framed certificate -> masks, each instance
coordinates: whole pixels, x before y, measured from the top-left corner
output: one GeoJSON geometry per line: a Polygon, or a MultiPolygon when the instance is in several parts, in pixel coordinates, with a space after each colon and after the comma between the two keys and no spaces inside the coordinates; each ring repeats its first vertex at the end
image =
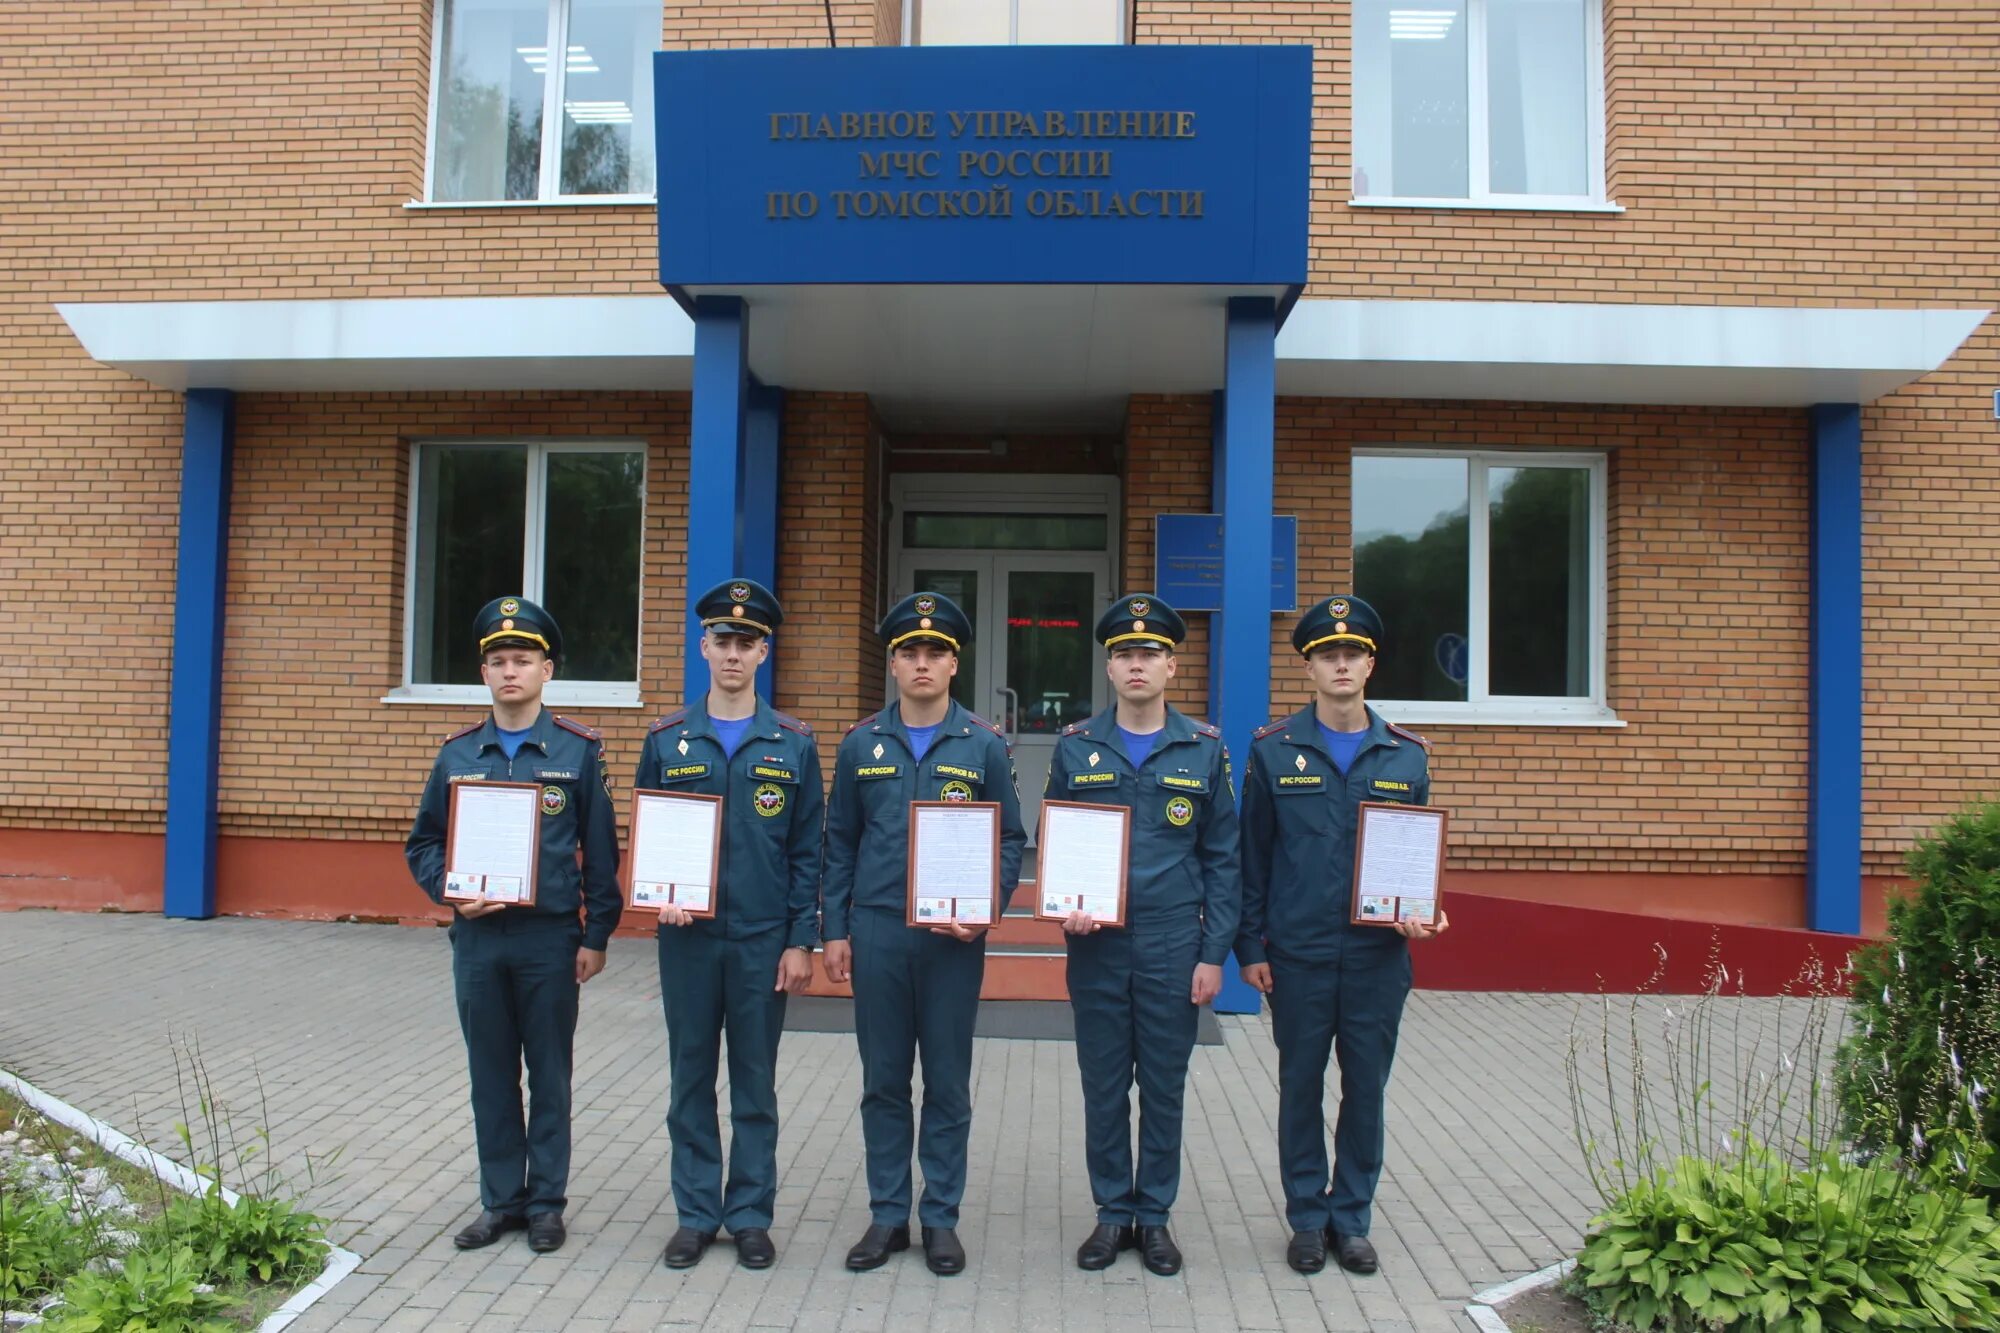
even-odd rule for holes
{"type": "Polygon", "coordinates": [[[906,924],[914,927],[995,925],[999,884],[1000,805],[992,802],[912,801],[909,812],[906,924]]]}
{"type": "Polygon", "coordinates": [[[1352,924],[1391,926],[1404,922],[1434,925],[1441,905],[1441,878],[1448,814],[1444,808],[1390,803],[1363,802],[1358,809],[1351,920],[1352,924]]]}
{"type": "Polygon", "coordinates": [[[446,843],[444,898],[448,901],[532,905],[535,899],[542,792],[540,784],[462,780],[450,786],[446,843]]]}
{"type": "Polygon", "coordinates": [[[1038,833],[1039,864],[1036,888],[1036,918],[1062,921],[1074,912],[1084,912],[1100,925],[1119,927],[1126,925],[1128,864],[1131,811],[1126,806],[1047,800],[1042,803],[1038,833]]]}
{"type": "Polygon", "coordinates": [[[627,901],[634,908],[678,907],[696,919],[712,919],[716,914],[723,797],[711,794],[667,792],[641,789],[633,792],[630,826],[630,844],[626,863],[627,901]]]}

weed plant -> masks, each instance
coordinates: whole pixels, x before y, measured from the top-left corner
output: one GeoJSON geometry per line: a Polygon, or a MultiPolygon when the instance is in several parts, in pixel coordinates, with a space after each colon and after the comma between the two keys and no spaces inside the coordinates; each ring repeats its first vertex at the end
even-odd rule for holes
{"type": "MultiPolygon", "coordinates": [[[[1826,1071],[1841,1033],[1846,978],[1812,961],[1776,1001],[1747,1002],[1720,959],[1711,954],[1706,993],[1688,1000],[1642,994],[1619,1002],[1601,996],[1595,1033],[1573,1027],[1567,1063],[1574,1128],[1587,1170],[1602,1201],[1568,1284],[1601,1318],[1640,1330],[1745,1330],[1749,1333],[1856,1333],[1876,1329],[2000,1329],[2000,1230],[1975,1184],[1991,1168],[1986,1140],[1949,1126],[1914,1133],[1933,1147],[1926,1160],[1842,1150],[1839,1107],[1826,1071]]],[[[1665,973],[1665,951],[1647,989],[1665,973]]]]}

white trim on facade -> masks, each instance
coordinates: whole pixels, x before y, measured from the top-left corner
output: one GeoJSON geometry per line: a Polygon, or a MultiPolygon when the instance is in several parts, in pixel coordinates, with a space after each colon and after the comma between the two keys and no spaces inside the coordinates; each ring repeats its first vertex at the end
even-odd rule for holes
{"type": "MultiPolygon", "coordinates": [[[[1277,392],[1292,396],[1780,407],[1876,400],[1941,367],[1992,310],[1640,305],[1552,302],[1301,300],[1277,336],[1277,392]]],[[[657,391],[690,387],[693,322],[663,295],[64,303],[56,307],[92,358],[162,387],[284,391],[560,389],[657,391]]],[[[1127,355],[1098,362],[1080,391],[1117,421],[1131,392],[1205,392],[1220,382],[1222,311],[1194,309],[1184,288],[1147,302],[1121,288],[888,288],[857,309],[872,336],[829,340],[787,331],[787,306],[842,299],[841,289],[786,289],[752,301],[752,368],[789,388],[880,393],[907,380],[900,326],[919,327],[935,364],[979,369],[983,408],[1027,410],[1077,377],[1075,342],[1050,334],[1095,319],[1090,346],[1122,347],[1127,355]],[[1188,326],[1166,342],[1153,327],[1177,317],[1188,326]]]]}

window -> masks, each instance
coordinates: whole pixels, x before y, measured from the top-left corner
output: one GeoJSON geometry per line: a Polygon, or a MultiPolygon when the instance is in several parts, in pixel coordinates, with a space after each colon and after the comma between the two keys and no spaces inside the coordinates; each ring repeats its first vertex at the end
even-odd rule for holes
{"type": "Polygon", "coordinates": [[[566,705],[637,703],[641,539],[645,469],[644,445],[635,443],[457,442],[418,444],[413,453],[406,683],[391,699],[486,701],[470,633],[477,611],[495,597],[517,592],[544,605],[562,628],[566,649],[548,700],[566,705]]]}
{"type": "Polygon", "coordinates": [[[651,196],[655,190],[651,60],[662,39],[662,13],[658,0],[439,0],[429,179],[432,202],[491,202],[651,196]]]}
{"type": "Polygon", "coordinates": [[[1126,40],[1126,0],[905,0],[905,32],[910,45],[1066,45],[1121,44],[1126,40]]]}
{"type": "Polygon", "coordinates": [[[1399,451],[1357,451],[1353,461],[1352,512],[1355,590],[1381,613],[1387,633],[1368,692],[1394,718],[1440,721],[1613,721],[1604,702],[1604,463],[1601,455],[1399,451]]]}
{"type": "Polygon", "coordinates": [[[1601,0],[1353,0],[1353,194],[1356,200],[1561,208],[1604,204],[1601,0]]]}

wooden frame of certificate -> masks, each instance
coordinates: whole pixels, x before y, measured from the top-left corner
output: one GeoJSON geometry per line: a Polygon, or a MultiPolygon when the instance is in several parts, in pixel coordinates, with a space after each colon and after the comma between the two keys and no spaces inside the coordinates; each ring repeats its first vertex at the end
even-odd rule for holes
{"type": "Polygon", "coordinates": [[[997,926],[999,910],[1000,804],[993,802],[943,801],[912,801],[909,805],[906,875],[906,925],[913,927],[997,926]]]}
{"type": "Polygon", "coordinates": [[[443,898],[449,902],[495,902],[521,906],[535,904],[542,792],[541,784],[487,781],[462,781],[451,784],[448,805],[443,898]],[[462,835],[470,842],[478,835],[486,835],[484,846],[460,846],[462,835]],[[526,823],[525,844],[516,821],[523,816],[515,807],[524,807],[526,823]]]}
{"type": "Polygon", "coordinates": [[[722,835],[723,797],[713,794],[634,789],[630,811],[630,840],[623,867],[626,902],[633,908],[657,910],[667,905],[676,906],[695,919],[714,919],[719,895],[719,858],[722,835]]]}
{"type": "Polygon", "coordinates": [[[1442,906],[1441,880],[1449,814],[1445,808],[1388,802],[1363,802],[1358,806],[1350,924],[1393,927],[1408,920],[1427,926],[1434,924],[1442,906]]]}
{"type": "Polygon", "coordinates": [[[1131,808],[1122,805],[1043,800],[1038,826],[1038,870],[1035,891],[1035,917],[1040,920],[1063,921],[1074,911],[1084,911],[1101,926],[1124,927],[1127,917],[1131,808]],[[1105,881],[1115,876],[1115,913],[1108,915],[1101,910],[1113,896],[1113,887],[1105,881]],[[1115,870],[1109,848],[1114,839],[1116,847],[1115,870]]]}

